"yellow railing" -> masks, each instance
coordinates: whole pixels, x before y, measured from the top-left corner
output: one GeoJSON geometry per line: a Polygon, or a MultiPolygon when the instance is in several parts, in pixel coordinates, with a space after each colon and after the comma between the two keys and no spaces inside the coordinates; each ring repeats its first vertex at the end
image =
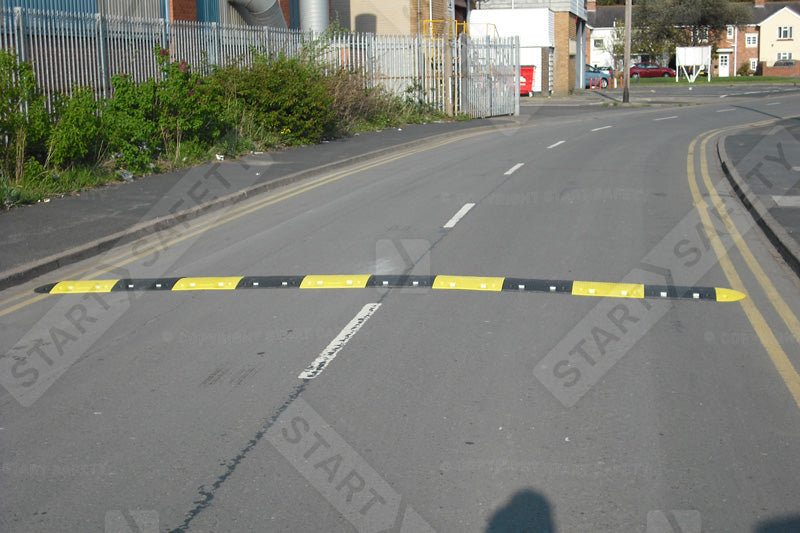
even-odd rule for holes
{"type": "Polygon", "coordinates": [[[425,37],[440,36],[446,36],[450,38],[454,38],[462,33],[468,33],[468,27],[467,23],[458,21],[451,19],[446,20],[425,20],[423,23],[423,34],[425,37]]]}

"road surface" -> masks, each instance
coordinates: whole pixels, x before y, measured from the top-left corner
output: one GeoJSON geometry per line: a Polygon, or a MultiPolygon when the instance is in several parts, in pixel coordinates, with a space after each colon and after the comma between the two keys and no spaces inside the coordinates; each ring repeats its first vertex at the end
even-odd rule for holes
{"type": "Polygon", "coordinates": [[[595,109],[553,117],[524,106],[520,127],[471,132],[291,185],[0,293],[3,392],[0,399],[1,530],[5,531],[507,531],[612,532],[789,531],[800,523],[800,379],[800,287],[733,195],[719,169],[714,140],[733,128],[800,114],[800,96],[783,94],[687,107],[595,109]],[[159,291],[35,296],[33,288],[58,280],[401,273],[688,285],[737,289],[748,295],[742,302],[614,298],[545,293],[406,289],[159,291]]]}

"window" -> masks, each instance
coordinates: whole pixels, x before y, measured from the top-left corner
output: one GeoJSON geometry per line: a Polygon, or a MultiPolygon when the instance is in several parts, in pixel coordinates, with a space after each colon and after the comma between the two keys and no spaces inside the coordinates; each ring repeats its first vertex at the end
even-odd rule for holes
{"type": "Polygon", "coordinates": [[[731,25],[727,26],[727,38],[728,40],[732,40],[734,37],[734,26],[729,26],[731,25]]]}
{"type": "Polygon", "coordinates": [[[792,26],[781,26],[779,27],[778,28],[778,39],[792,39],[792,26]]]}
{"type": "Polygon", "coordinates": [[[594,39],[593,42],[593,47],[596,48],[600,49],[604,47],[604,43],[602,39],[594,39]]]}
{"type": "Polygon", "coordinates": [[[792,53],[790,52],[778,52],[777,55],[777,60],[788,60],[792,59],[792,53]]]}
{"type": "Polygon", "coordinates": [[[756,33],[752,33],[750,34],[746,34],[745,40],[746,42],[746,47],[756,47],[758,44],[758,34],[756,33]]]}
{"type": "Polygon", "coordinates": [[[750,70],[755,71],[757,71],[758,67],[758,59],[756,58],[752,58],[754,59],[750,59],[750,70]]]}

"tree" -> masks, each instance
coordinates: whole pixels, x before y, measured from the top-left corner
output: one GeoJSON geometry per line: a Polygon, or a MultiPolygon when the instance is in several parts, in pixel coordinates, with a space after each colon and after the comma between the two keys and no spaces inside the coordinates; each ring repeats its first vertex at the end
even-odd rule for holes
{"type": "Polygon", "coordinates": [[[678,23],[676,4],[683,0],[639,0],[635,8],[632,38],[634,49],[649,56],[663,58],[668,57],[679,41],[681,32],[678,27],[678,23]]]}
{"type": "Polygon", "coordinates": [[[625,29],[623,20],[614,20],[614,28],[611,34],[611,38],[605,42],[604,50],[613,56],[613,69],[622,71],[623,67],[622,65],[624,52],[624,35],[625,29]]]}
{"type": "Polygon", "coordinates": [[[750,22],[750,12],[745,5],[732,3],[728,0],[640,0],[637,4],[634,23],[637,48],[650,55],[664,58],[677,46],[714,45],[728,25],[741,26],[750,22]]]}

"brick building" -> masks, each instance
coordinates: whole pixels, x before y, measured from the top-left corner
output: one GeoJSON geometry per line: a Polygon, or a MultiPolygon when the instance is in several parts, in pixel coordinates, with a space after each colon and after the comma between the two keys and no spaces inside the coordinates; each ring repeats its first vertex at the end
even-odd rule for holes
{"type": "MultiPolygon", "coordinates": [[[[766,2],[762,0],[756,0],[750,7],[753,23],[741,27],[729,26],[717,42],[712,66],[713,70],[712,74],[721,77],[736,76],[739,70],[769,74],[764,69],[771,69],[775,61],[782,59],[800,58],[800,48],[792,54],[795,43],[791,36],[779,36],[779,28],[789,28],[790,35],[792,26],[797,26],[800,32],[800,2],[766,2]]],[[[791,75],[789,71],[781,70],[769,73],[771,75],[791,75]]]]}
{"type": "MultiPolygon", "coordinates": [[[[448,15],[448,0],[412,0],[389,2],[380,2],[373,0],[330,0],[331,20],[347,30],[383,34],[415,34],[423,32],[425,21],[444,21],[452,16],[457,21],[465,21],[469,10],[475,8],[475,0],[454,0],[454,12],[448,15]]],[[[438,31],[444,31],[443,24],[434,24],[433,28],[438,31]]]]}

